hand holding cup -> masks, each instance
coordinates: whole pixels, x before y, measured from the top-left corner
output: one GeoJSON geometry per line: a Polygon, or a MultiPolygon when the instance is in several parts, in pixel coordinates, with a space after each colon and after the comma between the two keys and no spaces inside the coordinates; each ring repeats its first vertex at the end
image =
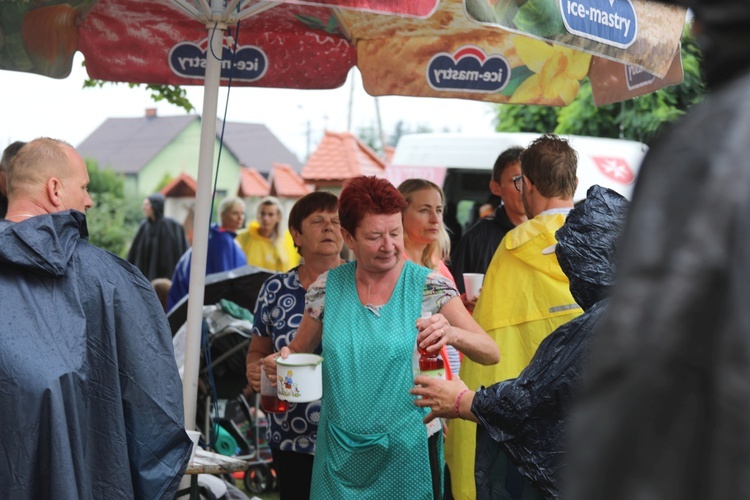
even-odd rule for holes
{"type": "Polygon", "coordinates": [[[480,293],[485,275],[480,273],[464,273],[463,276],[466,293],[466,297],[467,301],[471,302],[475,302],[480,293]]]}

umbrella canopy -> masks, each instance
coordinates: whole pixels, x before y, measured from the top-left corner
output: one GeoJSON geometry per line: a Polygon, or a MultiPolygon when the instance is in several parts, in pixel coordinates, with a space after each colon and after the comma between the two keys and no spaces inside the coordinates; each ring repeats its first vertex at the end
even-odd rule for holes
{"type": "Polygon", "coordinates": [[[404,95],[471,99],[502,103],[562,106],[570,103],[577,94],[581,80],[590,77],[595,104],[600,105],[626,100],[681,81],[680,41],[685,18],[685,10],[655,2],[635,1],[637,9],[633,9],[630,0],[583,0],[576,2],[560,0],[442,0],[434,14],[424,19],[399,18],[342,11],[340,15],[352,38],[357,40],[357,63],[362,75],[365,88],[372,95],[404,95]],[[628,43],[624,45],[614,34],[598,32],[600,15],[626,20],[630,29],[628,43]],[[591,14],[574,34],[568,30],[560,7],[571,3],[591,14]],[[519,19],[526,10],[531,12],[526,23],[517,22],[530,29],[523,31],[514,24],[498,21],[499,13],[517,12],[511,19],[519,19]],[[562,35],[556,31],[534,29],[543,24],[562,28],[562,35]],[[585,30],[596,32],[599,36],[584,38],[585,30]],[[632,7],[628,10],[621,7],[626,4],[632,7]]]}
{"type": "Polygon", "coordinates": [[[104,80],[154,84],[205,85],[196,199],[195,226],[206,231],[196,231],[193,242],[184,389],[186,425],[193,429],[203,301],[218,93],[218,85],[231,77],[235,85],[318,89],[340,87],[354,63],[360,68],[366,90],[373,95],[404,95],[461,98],[498,102],[566,105],[576,95],[580,80],[589,76],[597,103],[619,101],[680,81],[679,43],[685,12],[665,5],[637,0],[277,0],[13,0],[0,2],[0,69],[32,72],[58,78],[68,76],[76,49],[84,54],[89,76],[104,80]],[[608,33],[620,29],[626,39],[608,33]]]}
{"type": "Polygon", "coordinates": [[[682,81],[679,46],[686,11],[678,7],[644,0],[401,0],[237,1],[223,22],[199,1],[177,0],[54,0],[43,2],[16,2],[0,3],[0,16],[5,42],[0,41],[0,68],[34,72],[55,77],[67,77],[75,50],[83,52],[90,77],[103,80],[176,85],[203,85],[210,32],[203,25],[216,22],[218,29],[241,19],[241,27],[222,40],[220,79],[226,83],[231,73],[234,85],[285,88],[323,89],[341,87],[354,64],[360,68],[366,90],[371,94],[461,98],[504,103],[566,105],[576,96],[581,80],[589,76],[596,105],[625,100],[682,81]]]}
{"type": "Polygon", "coordinates": [[[160,84],[203,84],[204,88],[194,227],[206,229],[194,233],[187,313],[187,331],[183,388],[186,428],[195,428],[201,329],[207,250],[218,92],[220,82],[236,75],[238,84],[316,88],[329,88],[341,85],[354,62],[354,48],[339,35],[328,35],[332,6],[356,7],[382,13],[392,12],[401,15],[428,15],[437,0],[332,0],[292,6],[254,0],[39,0],[12,0],[0,3],[0,69],[16,70],[63,78],[70,73],[73,54],[78,50],[83,51],[90,77],[104,80],[160,84]],[[260,46],[240,47],[230,55],[231,40],[225,38],[224,31],[246,18],[254,18],[248,31],[266,42],[260,46]],[[314,33],[299,37],[299,26],[312,25],[314,33]],[[305,55],[320,53],[320,57],[311,69],[305,55]],[[270,65],[267,58],[270,53],[281,64],[270,65]],[[277,11],[270,17],[261,15],[272,8],[277,11]],[[315,24],[324,18],[329,24],[315,24]]]}
{"type": "Polygon", "coordinates": [[[339,28],[334,7],[405,16],[429,16],[439,0],[332,0],[301,2],[234,0],[212,7],[207,0],[43,0],[37,1],[11,0],[0,3],[0,68],[36,73],[57,78],[65,78],[70,72],[73,54],[78,50],[85,55],[87,71],[92,78],[123,82],[182,85],[203,85],[210,39],[217,35],[223,46],[215,55],[223,60],[221,78],[225,82],[232,72],[234,84],[282,88],[328,89],[342,85],[357,56],[354,47],[339,28]],[[229,26],[233,26],[242,21],[241,45],[237,49],[233,65],[230,53],[237,30],[225,39],[221,34],[229,26]]]}

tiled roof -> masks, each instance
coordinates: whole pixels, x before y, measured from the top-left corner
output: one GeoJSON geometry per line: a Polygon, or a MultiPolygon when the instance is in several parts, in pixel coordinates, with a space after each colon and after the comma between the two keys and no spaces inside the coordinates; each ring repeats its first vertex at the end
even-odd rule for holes
{"type": "Polygon", "coordinates": [[[395,147],[391,146],[386,146],[382,149],[384,149],[384,162],[387,166],[388,165],[392,164],[392,160],[395,153],[395,147]]]}
{"type": "Polygon", "coordinates": [[[270,178],[271,188],[271,194],[279,197],[288,198],[298,198],[312,192],[312,188],[305,184],[304,180],[293,170],[291,166],[284,164],[274,163],[272,173],[270,178]]]}
{"type": "Polygon", "coordinates": [[[270,194],[270,183],[254,168],[244,167],[240,169],[240,184],[237,196],[244,198],[249,197],[262,197],[270,194]]]}
{"type": "Polygon", "coordinates": [[[166,197],[170,197],[174,198],[181,197],[195,197],[197,190],[197,182],[193,177],[185,173],[180,173],[177,177],[159,191],[166,197]]]}
{"type": "MultiPolygon", "coordinates": [[[[93,132],[76,148],[83,157],[96,160],[102,168],[110,168],[117,172],[128,174],[137,174],[190,124],[201,118],[196,115],[170,116],[163,117],[152,115],[136,118],[109,118],[93,132]]],[[[299,171],[301,164],[297,158],[266,126],[261,124],[226,122],[224,137],[224,145],[238,160],[240,164],[254,167],[266,176],[270,175],[273,162],[282,162],[299,171]]],[[[222,120],[217,120],[217,138],[221,136],[222,120]]]]}
{"type": "Polygon", "coordinates": [[[385,163],[378,157],[374,151],[349,132],[338,133],[326,131],[319,145],[309,158],[302,170],[301,176],[306,182],[327,181],[335,181],[339,182],[362,175],[374,175],[382,178],[385,174],[385,163]]]}

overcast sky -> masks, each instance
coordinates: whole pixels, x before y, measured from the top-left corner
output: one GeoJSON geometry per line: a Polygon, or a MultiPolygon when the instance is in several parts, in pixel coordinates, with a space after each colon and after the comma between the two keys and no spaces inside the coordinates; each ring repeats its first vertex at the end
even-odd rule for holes
{"type": "MultiPolygon", "coordinates": [[[[72,73],[67,79],[58,80],[36,75],[0,70],[0,147],[16,140],[29,140],[35,137],[46,136],[63,139],[76,146],[109,117],[142,117],[146,108],[156,107],[160,116],[184,115],[183,109],[164,103],[154,103],[145,89],[131,89],[126,84],[108,85],[100,89],[82,89],[86,71],[81,67],[82,55],[76,54],[72,73]]],[[[311,149],[315,147],[325,129],[339,132],[347,130],[352,78],[354,82],[352,133],[362,127],[377,126],[375,99],[364,92],[358,72],[354,69],[345,85],[338,89],[322,91],[251,88],[233,88],[230,93],[227,121],[266,124],[279,139],[303,161],[306,154],[308,121],[311,129],[311,149]]],[[[453,99],[437,99],[402,97],[383,97],[379,100],[384,132],[391,135],[399,119],[413,130],[422,125],[439,132],[445,129],[470,133],[492,132],[493,107],[489,104],[453,99]]],[[[202,110],[203,87],[187,87],[189,98],[199,114],[202,110]]],[[[224,114],[227,92],[223,87],[219,95],[219,118],[224,114]]]]}

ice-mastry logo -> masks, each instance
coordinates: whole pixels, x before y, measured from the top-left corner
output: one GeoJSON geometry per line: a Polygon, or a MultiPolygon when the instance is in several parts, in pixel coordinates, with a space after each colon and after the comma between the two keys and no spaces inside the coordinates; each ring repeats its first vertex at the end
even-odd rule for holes
{"type": "Polygon", "coordinates": [[[638,30],[638,23],[635,9],[631,0],[559,0],[562,16],[566,29],[571,33],[578,36],[623,49],[630,47],[636,41],[638,30]]]}
{"type": "MultiPolygon", "coordinates": [[[[230,47],[222,46],[221,79],[227,80],[231,76],[233,80],[252,82],[258,80],[264,76],[268,67],[268,59],[263,50],[258,47],[249,45],[238,47],[233,58],[230,47]]],[[[207,38],[199,44],[188,42],[183,42],[175,45],[171,50],[169,56],[169,65],[173,72],[180,77],[189,78],[205,78],[207,38]]]]}
{"type": "Polygon", "coordinates": [[[427,81],[431,88],[437,91],[454,91],[484,93],[495,93],[503,89],[509,81],[511,72],[510,65],[504,56],[497,54],[487,54],[480,48],[476,46],[462,46],[452,54],[444,52],[439,53],[432,57],[427,67],[427,81]]]}

